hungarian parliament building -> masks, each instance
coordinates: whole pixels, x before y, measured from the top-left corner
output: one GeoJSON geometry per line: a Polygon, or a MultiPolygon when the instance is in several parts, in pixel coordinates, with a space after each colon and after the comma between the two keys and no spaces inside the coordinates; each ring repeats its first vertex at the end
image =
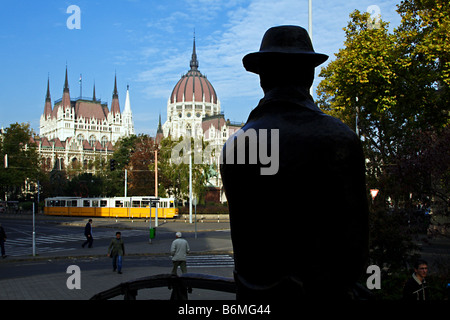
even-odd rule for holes
{"type": "MultiPolygon", "coordinates": [[[[94,85],[92,98],[78,97],[73,99],[70,96],[67,66],[62,98],[55,101],[53,108],[48,80],[44,109],[40,119],[40,135],[32,139],[35,144],[42,159],[42,165],[44,169],[49,171],[55,168],[62,170],[67,168],[70,164],[78,163],[89,171],[88,163],[100,156],[107,158],[113,154],[115,143],[121,138],[135,134],[130,101],[129,86],[127,89],[124,108],[122,113],[119,102],[116,77],[114,81],[114,86],[111,107],[96,98],[94,85]]],[[[212,176],[209,182],[209,187],[215,188],[217,196],[221,202],[224,196],[220,176],[218,172],[220,151],[228,138],[243,126],[243,123],[234,123],[227,120],[221,110],[220,101],[213,86],[206,77],[199,71],[194,37],[193,49],[188,72],[182,76],[173,89],[167,103],[167,120],[163,125],[159,122],[155,139],[157,141],[170,136],[173,140],[177,140],[181,137],[191,137],[204,140],[215,150],[214,159],[207,160],[211,167],[212,176]]]]}
{"type": "Polygon", "coordinates": [[[43,114],[40,119],[40,136],[33,139],[43,162],[42,165],[45,170],[58,169],[65,169],[69,164],[77,162],[87,168],[87,164],[99,156],[107,156],[113,153],[115,144],[119,138],[135,134],[129,95],[129,87],[127,87],[125,106],[123,112],[121,112],[118,95],[116,77],[114,81],[114,88],[110,110],[107,104],[96,98],[94,85],[92,98],[79,97],[74,99],[70,98],[67,70],[66,66],[65,80],[62,98],[55,101],[52,109],[49,80],[47,84],[47,90],[43,114]]]}

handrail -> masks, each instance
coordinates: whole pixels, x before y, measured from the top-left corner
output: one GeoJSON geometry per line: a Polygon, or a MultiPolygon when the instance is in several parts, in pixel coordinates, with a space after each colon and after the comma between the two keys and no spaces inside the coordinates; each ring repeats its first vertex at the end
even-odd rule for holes
{"type": "Polygon", "coordinates": [[[188,300],[188,292],[192,292],[192,288],[205,289],[210,290],[227,292],[232,293],[236,293],[236,286],[234,280],[230,278],[201,274],[188,273],[181,276],[170,274],[162,274],[140,278],[122,283],[112,288],[96,294],[89,300],[107,300],[120,295],[124,295],[124,300],[135,300],[139,290],[153,288],[168,286],[168,289],[172,289],[171,300],[188,300]]]}

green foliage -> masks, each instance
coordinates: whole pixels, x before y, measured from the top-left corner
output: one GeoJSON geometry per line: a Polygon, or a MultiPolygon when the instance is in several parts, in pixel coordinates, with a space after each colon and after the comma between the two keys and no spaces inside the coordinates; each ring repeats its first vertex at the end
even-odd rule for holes
{"type": "MultiPolygon", "coordinates": [[[[350,14],[350,20],[344,29],[346,36],[344,46],[336,55],[336,59],[321,70],[320,76],[324,78],[318,86],[318,105],[327,113],[340,119],[351,128],[358,128],[366,159],[366,178],[368,189],[376,188],[380,191],[370,213],[370,263],[382,267],[382,290],[375,292],[377,299],[401,299],[404,282],[413,273],[408,268],[419,252],[412,235],[426,231],[426,224],[418,226],[422,229],[413,229],[407,222],[416,205],[431,206],[433,211],[448,215],[450,166],[450,116],[450,3],[445,0],[403,0],[397,7],[402,19],[400,26],[391,33],[388,28],[388,23],[381,20],[376,28],[371,27],[369,15],[356,10],[350,14]]],[[[448,274],[448,267],[446,273],[439,271],[429,277],[436,287],[436,298],[443,297],[442,287],[448,274]]]]}
{"type": "MultiPolygon", "coordinates": [[[[172,151],[175,146],[183,141],[183,137],[180,137],[178,141],[170,139],[172,137],[167,137],[161,141],[160,153],[158,157],[159,161],[158,166],[159,173],[161,174],[159,180],[164,190],[173,195],[179,199],[188,200],[189,196],[189,164],[184,163],[176,164],[171,161],[172,151]]],[[[208,164],[194,164],[194,154],[191,154],[192,160],[192,180],[193,196],[197,197],[199,203],[204,203],[204,197],[206,193],[206,187],[209,176],[208,175],[210,167],[208,164]]],[[[202,151],[206,149],[207,144],[202,140],[202,151]]],[[[191,149],[194,145],[193,139],[191,139],[191,149]]],[[[179,156],[183,156],[182,151],[179,156]]]]}
{"type": "Polygon", "coordinates": [[[413,263],[418,257],[414,252],[420,248],[413,243],[405,212],[387,212],[384,210],[378,210],[369,214],[370,246],[370,264],[375,264],[381,267],[388,268],[390,273],[402,270],[413,263]]]}
{"type": "MultiPolygon", "coordinates": [[[[392,33],[388,32],[388,22],[380,21],[378,28],[370,28],[368,23],[369,15],[356,10],[350,14],[350,21],[345,29],[346,35],[344,46],[336,55],[336,59],[320,72],[320,76],[324,77],[318,87],[318,104],[326,112],[339,118],[352,128],[356,128],[356,117],[358,117],[358,127],[366,158],[367,180],[369,187],[381,189],[380,195],[395,204],[399,203],[410,196],[412,184],[407,183],[401,167],[405,160],[416,156],[418,150],[412,146],[426,135],[432,135],[435,140],[434,145],[443,145],[447,140],[450,109],[449,91],[450,55],[450,4],[446,1],[431,1],[409,0],[401,2],[398,11],[402,17],[402,24],[392,33]]],[[[444,201],[449,201],[448,183],[446,188],[414,188],[413,200],[421,201],[438,196],[444,201]]],[[[426,172],[429,178],[432,173],[433,184],[448,180],[449,166],[438,166],[440,171],[426,172]]],[[[416,169],[408,168],[410,174],[409,181],[423,181],[418,168],[425,166],[425,157],[421,157],[422,163],[416,164],[416,169]]],[[[440,150],[448,155],[448,148],[440,150]]]]}
{"type": "Polygon", "coordinates": [[[9,195],[7,199],[12,200],[16,199],[22,195],[22,189],[27,179],[30,182],[36,182],[42,175],[39,165],[39,157],[35,145],[30,143],[30,138],[33,134],[29,124],[21,124],[15,123],[6,128],[0,143],[0,170],[0,188],[2,196],[6,193],[9,195]],[[8,165],[6,169],[3,163],[5,157],[7,153],[8,165]]]}
{"type": "Polygon", "coordinates": [[[99,197],[103,195],[103,178],[96,176],[91,173],[83,173],[73,178],[71,181],[69,181],[67,185],[66,194],[70,196],[85,197],[99,197]]]}

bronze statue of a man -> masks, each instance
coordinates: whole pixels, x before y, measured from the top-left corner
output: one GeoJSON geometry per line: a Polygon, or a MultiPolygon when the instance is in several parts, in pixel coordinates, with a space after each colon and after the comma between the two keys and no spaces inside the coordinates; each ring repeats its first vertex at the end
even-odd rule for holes
{"type": "Polygon", "coordinates": [[[231,234],[235,259],[235,275],[238,299],[267,300],[281,299],[286,300],[351,298],[354,285],[364,271],[368,253],[368,209],[366,191],[364,158],[359,138],[349,127],[337,119],[323,113],[314,103],[309,91],[314,79],[314,69],[329,57],[315,52],[306,29],[296,26],[280,26],[271,28],[264,35],[259,52],[248,54],[242,59],[246,70],[259,75],[264,97],[250,114],[245,126],[227,141],[222,152],[221,173],[230,211],[231,234]]]}

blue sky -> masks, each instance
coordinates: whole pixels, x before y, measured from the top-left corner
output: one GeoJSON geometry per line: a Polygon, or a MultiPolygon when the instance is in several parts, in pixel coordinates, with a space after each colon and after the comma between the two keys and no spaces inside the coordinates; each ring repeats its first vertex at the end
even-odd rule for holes
{"type": "MultiPolygon", "coordinates": [[[[35,132],[39,134],[39,120],[44,108],[47,80],[49,74],[52,103],[62,95],[66,62],[68,67],[70,92],[72,99],[80,95],[79,78],[82,73],[83,96],[91,97],[94,80],[98,98],[111,104],[115,72],[117,76],[120,106],[122,111],[125,103],[126,85],[130,84],[130,98],[136,132],[155,135],[159,114],[166,120],[167,101],[173,88],[182,75],[188,71],[192,49],[193,33],[195,29],[199,70],[206,75],[215,88],[226,118],[235,121],[244,121],[263,95],[257,75],[246,72],[242,65],[242,57],[247,53],[258,51],[262,36],[267,29],[276,25],[293,24],[308,27],[308,0],[186,0],[182,1],[124,0],[70,0],[48,0],[42,1],[19,0],[15,1],[3,1],[0,10],[0,71],[0,126],[6,127],[15,122],[30,123],[35,132]],[[71,14],[66,12],[69,5],[77,5],[80,9],[81,29],[69,29],[66,23],[71,14]]],[[[331,57],[323,66],[333,59],[345,40],[342,28],[346,26],[351,12],[356,9],[366,11],[369,6],[376,5],[380,8],[382,19],[390,22],[391,29],[399,25],[401,17],[395,12],[398,1],[378,0],[313,0],[313,42],[315,51],[327,54],[331,57]]],[[[317,68],[314,86],[320,82],[317,68]]]]}

